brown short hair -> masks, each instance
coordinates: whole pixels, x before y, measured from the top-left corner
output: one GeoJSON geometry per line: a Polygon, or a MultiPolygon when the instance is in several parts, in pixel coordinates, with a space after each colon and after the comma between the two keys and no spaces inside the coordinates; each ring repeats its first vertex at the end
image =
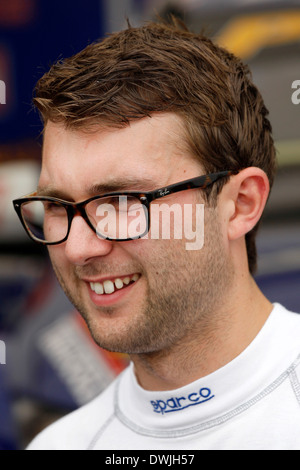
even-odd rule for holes
{"type": "MultiPolygon", "coordinates": [[[[265,171],[272,187],[275,170],[275,152],[267,110],[260,93],[252,82],[248,67],[232,54],[216,45],[208,37],[190,32],[182,23],[175,21],[171,24],[150,22],[138,28],[130,27],[126,30],[109,35],[103,40],[89,45],[79,53],[55,64],[37,83],[34,101],[42,116],[43,121],[63,122],[67,128],[80,129],[90,132],[100,126],[122,127],[133,121],[160,112],[175,112],[183,118],[186,142],[193,155],[197,157],[206,171],[237,170],[252,166],[258,167],[265,171]]],[[[254,273],[256,266],[256,248],[255,243],[256,227],[245,235],[250,273],[254,273]]],[[[208,196],[213,205],[222,186],[222,182],[214,193],[208,196]]]]}

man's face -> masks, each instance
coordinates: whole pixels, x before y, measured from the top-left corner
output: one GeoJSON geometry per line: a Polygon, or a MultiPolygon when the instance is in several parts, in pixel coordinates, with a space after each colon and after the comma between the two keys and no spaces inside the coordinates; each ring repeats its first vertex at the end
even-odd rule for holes
{"type": "MultiPolygon", "coordinates": [[[[68,240],[60,245],[49,247],[49,253],[57,276],[68,297],[84,317],[97,344],[107,349],[132,354],[159,351],[166,349],[201,330],[212,322],[211,310],[221,302],[231,280],[231,264],[224,249],[225,245],[216,210],[205,209],[205,242],[202,250],[186,250],[186,239],[151,239],[151,230],[148,238],[121,242],[114,242],[98,238],[79,215],[74,218],[68,240]],[[114,281],[115,292],[101,294],[100,284],[109,290],[114,281]]],[[[111,190],[127,190],[148,191],[204,174],[198,162],[189,155],[182,145],[182,131],[179,119],[170,113],[138,121],[123,129],[109,129],[90,134],[66,129],[61,125],[48,122],[45,133],[42,170],[39,185],[40,191],[71,201],[79,202],[93,195],[92,189],[101,184],[111,190]]],[[[188,190],[164,197],[161,202],[172,204],[195,204],[201,202],[201,190],[188,190]]]]}

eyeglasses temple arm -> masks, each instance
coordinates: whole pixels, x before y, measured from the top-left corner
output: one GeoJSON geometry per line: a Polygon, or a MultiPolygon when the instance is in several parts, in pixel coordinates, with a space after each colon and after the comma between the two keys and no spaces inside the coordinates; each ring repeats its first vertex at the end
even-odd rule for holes
{"type": "Polygon", "coordinates": [[[152,193],[152,198],[155,199],[166,196],[166,195],[178,192],[182,190],[189,189],[196,189],[200,188],[204,189],[219,179],[237,173],[236,171],[227,170],[229,171],[224,171],[216,173],[212,173],[207,175],[204,175],[188,180],[161,188],[158,189],[152,193]]]}

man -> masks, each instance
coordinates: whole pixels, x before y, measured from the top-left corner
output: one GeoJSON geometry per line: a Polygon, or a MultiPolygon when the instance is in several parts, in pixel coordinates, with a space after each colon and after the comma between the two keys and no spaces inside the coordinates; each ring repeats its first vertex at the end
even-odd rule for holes
{"type": "Polygon", "coordinates": [[[31,449],[300,449],[299,341],[300,317],[278,304],[272,305],[258,288],[252,276],[256,265],[255,234],[274,178],[275,154],[268,114],[260,94],[251,81],[248,69],[239,60],[204,37],[190,33],[182,26],[151,23],[114,34],[52,67],[37,85],[35,100],[45,124],[42,169],[37,192],[14,203],[27,231],[34,240],[47,244],[55,272],[66,293],[84,317],[97,344],[109,350],[130,354],[131,365],[101,396],[46,429],[29,445],[31,449]],[[189,244],[204,228],[204,243],[189,244]],[[167,225],[169,237],[160,233],[167,225]]]}

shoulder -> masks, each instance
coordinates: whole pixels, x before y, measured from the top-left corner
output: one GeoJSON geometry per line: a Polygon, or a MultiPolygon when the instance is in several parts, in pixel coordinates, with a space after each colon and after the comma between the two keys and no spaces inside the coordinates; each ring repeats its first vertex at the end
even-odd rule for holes
{"type": "Polygon", "coordinates": [[[114,413],[114,393],[117,379],[110,384],[106,390],[90,402],[65,416],[49,426],[34,438],[32,442],[28,445],[27,450],[84,450],[88,448],[89,444],[101,427],[105,426],[106,422],[110,420],[114,413]]]}
{"type": "Polygon", "coordinates": [[[272,315],[271,327],[269,331],[269,343],[276,343],[276,348],[281,357],[289,358],[291,362],[297,361],[297,358],[300,357],[300,314],[288,310],[279,303],[275,303],[272,315]]]}
{"type": "Polygon", "coordinates": [[[278,303],[274,303],[274,317],[275,315],[279,324],[280,321],[284,325],[286,329],[293,330],[291,329],[296,328],[296,335],[300,328],[300,313],[298,313],[291,311],[287,309],[282,305],[278,303]]]}
{"type": "Polygon", "coordinates": [[[299,337],[300,329],[300,313],[293,312],[287,309],[279,303],[273,303],[274,308],[272,313],[273,321],[272,325],[274,330],[275,328],[281,336],[286,338],[287,342],[294,342],[300,346],[300,335],[299,337]]]}

